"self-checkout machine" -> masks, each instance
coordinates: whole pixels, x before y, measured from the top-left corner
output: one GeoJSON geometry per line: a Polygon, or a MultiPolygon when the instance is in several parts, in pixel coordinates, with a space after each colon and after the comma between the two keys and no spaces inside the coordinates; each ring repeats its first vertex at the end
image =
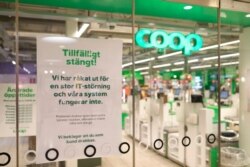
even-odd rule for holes
{"type": "MultiPolygon", "coordinates": [[[[200,126],[203,122],[200,118],[200,114],[204,109],[205,105],[204,104],[204,85],[203,80],[204,82],[203,72],[199,71],[197,73],[197,71],[193,73],[191,85],[188,92],[190,98],[186,100],[185,107],[185,121],[184,119],[186,126],[186,134],[190,139],[190,144],[186,149],[185,156],[186,162],[188,166],[195,166],[206,167],[206,138],[204,134],[203,135],[204,129],[200,126]],[[190,91],[191,88],[191,93],[190,91]]],[[[205,115],[205,119],[210,118],[205,115]]],[[[185,142],[183,139],[183,144],[184,146],[185,142]]],[[[209,119],[210,121],[211,123],[211,119],[209,119]]]]}
{"type": "MultiPolygon", "coordinates": [[[[238,120],[239,110],[239,94],[233,91],[232,90],[232,86],[229,82],[225,82],[223,86],[222,85],[220,94],[221,108],[221,117],[220,115],[221,121],[221,128],[224,132],[226,130],[227,126],[226,122],[230,122],[230,120],[235,121],[233,120],[238,120]],[[224,88],[227,86],[228,86],[228,88],[224,88]]],[[[216,120],[218,120],[218,106],[217,99],[215,100],[208,99],[206,103],[206,107],[207,109],[211,109],[213,112],[213,121],[215,125],[212,125],[216,127],[216,120]]]]}
{"type": "Polygon", "coordinates": [[[145,118],[143,118],[141,108],[145,106],[144,104],[141,104],[141,90],[138,79],[137,73],[135,73],[135,78],[136,76],[135,83],[135,87],[133,88],[131,88],[131,95],[127,97],[127,101],[128,111],[129,109],[128,117],[126,117],[125,122],[125,133],[131,136],[133,135],[133,127],[135,128],[135,139],[139,141],[140,139],[140,132],[141,126],[140,128],[141,120],[145,118]],[[135,109],[133,114],[133,95],[134,97],[135,109]],[[133,116],[135,116],[135,125],[133,126],[133,116]]]}
{"type": "Polygon", "coordinates": [[[167,145],[167,157],[175,161],[182,163],[184,162],[184,152],[183,147],[181,143],[181,140],[184,136],[184,102],[182,101],[176,101],[173,103],[173,107],[172,112],[175,112],[176,114],[176,126],[169,127],[169,126],[164,128],[164,132],[166,133],[167,145]]]}
{"type": "Polygon", "coordinates": [[[239,121],[240,117],[239,119],[240,112],[239,107],[240,107],[239,103],[240,105],[239,97],[239,93],[234,93],[233,91],[232,95],[231,100],[232,98],[232,103],[231,107],[233,112],[232,111],[232,115],[228,116],[225,116],[224,119],[225,123],[226,121],[227,127],[225,127],[229,130],[232,130],[238,133],[239,131],[239,121]]]}
{"type": "MultiPolygon", "coordinates": [[[[182,50],[184,55],[186,56],[185,59],[185,72],[187,72],[187,56],[191,55],[193,51],[195,51],[199,50],[202,46],[202,39],[199,35],[195,34],[190,34],[186,36],[182,34],[177,32],[171,33],[169,40],[169,42],[170,43],[166,42],[161,43],[157,42],[158,38],[158,36],[162,36],[164,38],[168,35],[166,32],[162,31],[155,31],[148,29],[141,29],[137,34],[136,32],[136,37],[138,45],[144,48],[148,48],[153,47],[160,49],[161,48],[162,49],[168,47],[168,43],[171,49],[176,50],[182,50]],[[143,40],[140,39],[143,38],[145,34],[151,34],[150,38],[150,42],[155,44],[151,45],[147,45],[148,43],[143,40]],[[175,40],[175,38],[179,39],[180,40],[175,40]],[[175,42],[178,41],[180,42],[175,42]]],[[[180,126],[179,127],[179,133],[181,137],[186,135],[188,133],[193,136],[196,136],[196,134],[191,134],[194,132],[192,131],[197,132],[197,126],[193,128],[186,126],[186,116],[187,114],[190,118],[187,120],[191,123],[197,123],[195,118],[197,118],[193,111],[194,110],[196,111],[198,107],[197,108],[196,105],[185,103],[184,104],[182,111],[179,111],[184,113],[184,123],[180,126]],[[189,110],[193,113],[188,113],[188,111],[184,111],[189,108],[192,108],[189,110]]],[[[177,151],[177,160],[178,158],[181,162],[183,160],[182,155],[193,155],[192,149],[188,150],[188,154],[185,148],[184,154],[180,155],[178,155],[181,151],[177,151]]],[[[184,100],[188,102],[189,97],[186,92],[184,100]]],[[[196,165],[192,165],[192,163],[188,161],[188,165],[190,166],[194,166],[196,165]]],[[[179,142],[174,145],[176,145],[180,146],[180,144],[178,144],[183,142],[179,142]]],[[[185,157],[187,156],[184,156],[184,161],[186,160],[185,157]]],[[[183,88],[187,90],[189,89],[183,88]]],[[[182,108],[182,106],[180,107],[178,108],[182,108]]],[[[152,125],[154,124],[149,124],[152,125]]]]}
{"type": "Polygon", "coordinates": [[[210,164],[214,164],[218,163],[216,159],[212,158],[216,151],[217,150],[216,145],[218,137],[218,126],[221,126],[221,135],[219,136],[221,140],[221,147],[226,146],[225,144],[232,146],[232,144],[237,145],[238,139],[238,134],[231,131],[231,130],[227,129],[226,122],[227,117],[230,118],[235,118],[235,111],[236,111],[235,107],[223,106],[221,106],[221,125],[218,124],[218,106],[214,105],[215,106],[207,106],[201,110],[199,112],[199,129],[198,133],[199,133],[196,141],[197,147],[199,150],[197,153],[197,159],[200,161],[196,161],[202,166],[204,166],[208,163],[210,164]]]}
{"type": "Polygon", "coordinates": [[[186,134],[185,132],[185,137],[190,137],[186,139],[184,139],[182,144],[185,145],[187,144],[188,146],[186,148],[185,154],[186,164],[189,166],[197,166],[197,165],[199,162],[197,157],[198,153],[197,142],[197,137],[199,134],[199,124],[198,119],[199,115],[199,111],[202,110],[203,106],[202,101],[202,95],[198,94],[192,94],[191,97],[191,101],[184,104],[185,116],[184,120],[185,124],[185,128],[186,134]],[[189,143],[190,141],[190,145],[189,143]]]}
{"type": "MultiPolygon", "coordinates": [[[[154,148],[155,148],[156,144],[157,144],[156,141],[159,140],[163,141],[163,107],[164,101],[163,96],[158,94],[158,96],[154,98],[150,98],[150,112],[151,130],[151,147],[154,148]]],[[[163,146],[161,149],[158,149],[156,150],[163,154],[164,154],[164,151],[163,146]]],[[[164,144],[163,142],[162,144],[164,144]]]]}
{"type": "Polygon", "coordinates": [[[174,160],[179,162],[179,151],[178,144],[177,144],[179,140],[178,126],[179,124],[177,120],[177,115],[176,115],[180,106],[179,105],[181,101],[179,100],[183,99],[182,94],[181,87],[179,83],[179,79],[180,73],[178,76],[177,73],[170,73],[169,79],[171,80],[171,85],[170,82],[167,91],[167,102],[163,104],[163,120],[162,124],[163,136],[163,140],[165,144],[164,147],[164,155],[174,160]]]}
{"type": "Polygon", "coordinates": [[[138,137],[139,143],[139,145],[144,144],[146,147],[147,149],[150,145],[150,99],[152,98],[148,97],[147,98],[143,98],[139,100],[139,112],[138,119],[136,119],[137,125],[136,137],[138,137]]]}
{"type": "MultiPolygon", "coordinates": [[[[150,145],[150,123],[150,113],[149,115],[150,109],[150,105],[149,96],[151,91],[146,89],[143,89],[143,91],[140,87],[140,95],[139,93],[136,99],[136,103],[135,120],[135,139],[138,140],[139,143],[139,147],[144,147],[145,145],[146,150],[150,145]]],[[[145,79],[147,84],[148,80],[148,79],[145,79]]]]}
{"type": "Polygon", "coordinates": [[[163,108],[163,129],[168,129],[172,128],[172,129],[177,127],[178,126],[178,122],[176,120],[176,114],[175,109],[181,99],[183,99],[183,91],[181,90],[181,86],[179,82],[180,77],[181,73],[169,72],[171,73],[168,73],[167,79],[171,81],[171,85],[169,82],[165,93],[167,98],[167,102],[165,103],[164,101],[163,108]]]}
{"type": "Polygon", "coordinates": [[[197,147],[197,137],[199,134],[199,111],[202,110],[203,106],[203,97],[201,91],[201,89],[202,85],[191,85],[191,79],[195,80],[197,78],[192,78],[191,74],[186,74],[185,79],[186,83],[184,83],[183,88],[185,93],[183,112],[184,112],[183,117],[184,130],[179,129],[181,130],[179,131],[184,133],[181,143],[182,145],[182,149],[180,150],[184,150],[184,163],[189,166],[195,166],[199,163],[199,159],[197,157],[198,151],[199,151],[197,147]]]}
{"type": "MultiPolygon", "coordinates": [[[[169,131],[174,132],[178,131],[177,130],[177,124],[175,112],[173,110],[174,98],[173,89],[167,89],[167,83],[163,84],[162,78],[161,77],[158,81],[157,86],[158,84],[154,98],[151,98],[150,100],[151,128],[151,147],[153,148],[159,153],[164,156],[167,156],[167,151],[168,135],[169,131]],[[163,90],[160,89],[163,87],[163,90]]],[[[169,76],[168,79],[170,79],[169,76]]]]}
{"type": "MultiPolygon", "coordinates": [[[[192,139],[193,145],[191,145],[191,147],[193,146],[195,153],[195,161],[194,161],[196,166],[206,167],[209,163],[212,166],[217,163],[216,153],[217,149],[215,146],[216,146],[218,130],[218,110],[214,110],[217,106],[216,100],[212,99],[208,99],[211,97],[215,98],[217,96],[211,96],[208,94],[206,94],[205,85],[205,83],[201,85],[197,83],[193,85],[193,93],[197,92],[191,96],[191,101],[192,103],[196,103],[196,105],[199,105],[197,110],[196,111],[196,116],[195,120],[198,121],[194,124],[199,127],[198,128],[196,133],[198,134],[193,138],[192,139]],[[212,107],[207,107],[207,103],[211,103],[212,107]],[[211,158],[212,160],[214,162],[211,162],[211,158]]],[[[212,91],[212,95],[214,95],[218,92],[216,92],[215,82],[213,82],[211,88],[210,86],[209,91],[212,91]]],[[[225,129],[224,122],[222,120],[221,130],[223,131],[225,129]]],[[[196,77],[194,81],[195,82],[200,82],[201,80],[196,77]]],[[[203,79],[202,81],[207,81],[204,79],[204,75],[205,71],[201,75],[203,79]]],[[[187,120],[187,124],[193,123],[193,121],[187,120]]]]}
{"type": "Polygon", "coordinates": [[[173,82],[173,89],[168,94],[168,104],[164,105],[164,131],[166,136],[167,142],[167,157],[173,160],[183,164],[184,162],[184,151],[181,140],[184,136],[184,129],[185,125],[184,120],[184,95],[185,93],[182,88],[183,88],[179,81],[177,82],[173,82]],[[176,98],[177,96],[175,93],[174,89],[181,89],[178,92],[178,98],[176,98]]]}
{"type": "Polygon", "coordinates": [[[195,140],[194,141],[196,149],[196,157],[195,155],[196,160],[196,164],[197,166],[206,167],[209,162],[210,152],[211,145],[209,148],[207,140],[209,138],[210,143],[215,143],[216,141],[216,131],[218,128],[214,126],[214,123],[217,122],[217,118],[215,117],[215,113],[213,109],[204,107],[208,104],[212,105],[216,105],[216,84],[215,79],[210,81],[210,84],[209,83],[209,81],[206,81],[207,77],[214,79],[211,76],[207,76],[209,72],[205,71],[203,73],[205,76],[203,80],[205,81],[202,89],[204,93],[203,92],[203,97],[202,101],[204,105],[203,104],[203,108],[198,111],[198,133],[195,140]],[[207,86],[207,91],[205,88],[206,84],[207,86]]]}
{"type": "Polygon", "coordinates": [[[222,127],[221,128],[221,132],[220,136],[221,142],[221,147],[230,146],[237,147],[239,138],[239,134],[235,133],[238,128],[239,120],[238,122],[239,108],[239,94],[231,89],[231,85],[233,89],[234,86],[229,84],[225,81],[224,85],[227,84],[230,88],[228,89],[222,89],[220,94],[221,102],[221,125],[218,125],[218,104],[214,101],[210,99],[206,100],[206,107],[199,112],[199,134],[200,138],[197,138],[198,143],[196,144],[200,145],[201,150],[199,155],[201,164],[203,167],[207,162],[212,165],[217,163],[217,160],[213,158],[213,154],[217,151],[216,146],[218,135],[218,126],[222,127]],[[230,123],[236,123],[233,125],[230,123]]]}
{"type": "MultiPolygon", "coordinates": [[[[127,101],[128,105],[129,115],[130,116],[126,117],[125,122],[125,132],[127,135],[132,136],[133,134],[132,135],[133,129],[133,96],[131,95],[132,96],[128,96],[128,100],[127,101]]],[[[135,98],[135,109],[134,113],[135,117],[135,126],[134,124],[135,130],[135,137],[138,141],[139,139],[139,105],[140,97],[136,95],[135,98]]]]}
{"type": "Polygon", "coordinates": [[[192,91],[192,87],[190,84],[191,76],[186,74],[183,79],[184,81],[181,86],[182,86],[182,92],[183,99],[179,101],[176,101],[173,108],[176,113],[176,116],[178,124],[178,131],[175,133],[170,133],[168,141],[168,157],[188,166],[196,166],[199,160],[197,157],[198,151],[196,141],[199,134],[199,121],[198,123],[199,112],[203,107],[202,101],[203,99],[201,93],[192,91]]]}
{"type": "MultiPolygon", "coordinates": [[[[154,148],[155,142],[156,140],[161,139],[163,138],[162,127],[162,123],[163,111],[162,113],[163,107],[163,95],[164,95],[162,79],[158,76],[154,78],[153,79],[151,75],[151,78],[149,82],[150,88],[150,97],[143,99],[140,100],[140,124],[141,134],[140,132],[141,138],[141,142],[145,144],[147,149],[149,147],[154,148]]],[[[162,149],[157,149],[158,152],[162,149]]]]}

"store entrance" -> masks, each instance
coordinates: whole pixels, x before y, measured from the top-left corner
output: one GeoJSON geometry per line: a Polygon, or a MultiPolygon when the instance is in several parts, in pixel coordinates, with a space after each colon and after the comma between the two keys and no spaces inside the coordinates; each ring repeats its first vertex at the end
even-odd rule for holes
{"type": "Polygon", "coordinates": [[[237,8],[232,11],[232,4],[223,1],[219,4],[190,3],[178,1],[163,1],[157,0],[148,2],[137,0],[132,9],[132,3],[111,0],[110,2],[102,3],[96,1],[56,3],[52,2],[21,3],[0,1],[0,61],[0,127],[4,130],[0,132],[0,166],[37,167],[116,167],[187,166],[192,167],[245,166],[249,165],[249,150],[247,125],[248,111],[248,57],[249,15],[244,6],[250,6],[247,2],[236,2],[237,8]]]}

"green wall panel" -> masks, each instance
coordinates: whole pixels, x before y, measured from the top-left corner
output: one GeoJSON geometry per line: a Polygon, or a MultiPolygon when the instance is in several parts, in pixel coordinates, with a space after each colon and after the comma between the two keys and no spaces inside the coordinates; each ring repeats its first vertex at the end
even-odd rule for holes
{"type": "Polygon", "coordinates": [[[136,14],[141,15],[155,16],[159,17],[172,18],[182,19],[189,20],[193,20],[203,22],[217,22],[216,16],[217,16],[216,8],[207,8],[199,6],[194,6],[192,10],[183,10],[184,6],[187,6],[184,4],[176,3],[164,1],[162,0],[146,0],[148,1],[142,0],[136,0],[136,14]]]}
{"type": "MultiPolygon", "coordinates": [[[[200,22],[213,23],[217,23],[217,9],[215,8],[199,6],[193,6],[193,10],[184,10],[183,8],[186,4],[170,2],[163,0],[136,0],[136,15],[152,16],[166,18],[180,19],[196,21],[200,22]]],[[[131,0],[71,0],[20,0],[20,3],[26,4],[47,6],[78,9],[92,10],[117,13],[131,14],[131,0]]],[[[222,23],[227,24],[233,25],[250,26],[250,19],[245,17],[246,13],[242,12],[228,11],[223,11],[226,17],[222,17],[222,23]]],[[[0,2],[14,2],[14,0],[0,0],[0,2]]]]}

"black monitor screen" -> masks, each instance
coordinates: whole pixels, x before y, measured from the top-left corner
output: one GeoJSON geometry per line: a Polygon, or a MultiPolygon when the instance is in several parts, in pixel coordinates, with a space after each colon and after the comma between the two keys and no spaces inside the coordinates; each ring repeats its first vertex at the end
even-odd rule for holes
{"type": "Polygon", "coordinates": [[[164,93],[160,92],[157,93],[157,98],[159,99],[164,96],[164,93]]]}
{"type": "Polygon", "coordinates": [[[195,94],[191,95],[191,102],[194,103],[203,103],[203,96],[201,95],[193,95],[195,94]]]}

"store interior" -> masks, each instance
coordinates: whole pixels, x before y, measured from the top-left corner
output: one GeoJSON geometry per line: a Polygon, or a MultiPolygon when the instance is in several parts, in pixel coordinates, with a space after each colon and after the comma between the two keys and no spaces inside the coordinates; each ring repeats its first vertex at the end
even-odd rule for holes
{"type": "MultiPolygon", "coordinates": [[[[153,31],[162,30],[168,34],[176,32],[181,33],[186,38],[190,33],[197,34],[202,38],[202,46],[188,55],[183,54],[182,49],[174,50],[170,48],[143,48],[136,43],[134,53],[132,49],[133,45],[132,30],[130,9],[120,7],[128,5],[124,1],[115,8],[109,8],[105,5],[94,7],[87,3],[88,10],[79,9],[72,4],[73,8],[60,7],[56,4],[50,4],[50,7],[37,4],[20,4],[18,33],[19,55],[19,83],[27,83],[36,84],[37,74],[36,37],[41,36],[56,36],[104,39],[122,40],[123,44],[122,69],[122,94],[121,98],[122,104],[121,123],[123,140],[129,142],[131,149],[125,160],[117,159],[112,160],[132,167],[132,148],[134,136],[137,153],[135,155],[137,160],[151,157],[140,157],[141,152],[153,152],[157,156],[169,160],[170,165],[196,167],[217,167],[219,159],[222,167],[233,166],[241,167],[250,165],[250,144],[247,144],[250,134],[247,130],[248,115],[244,114],[248,109],[248,103],[246,99],[248,95],[247,85],[249,77],[241,72],[247,68],[247,39],[243,39],[249,36],[245,31],[250,24],[249,15],[246,11],[232,11],[222,8],[218,19],[217,8],[213,6],[192,5],[180,2],[158,1],[154,3],[144,3],[138,0],[136,5],[144,6],[136,10],[134,31],[135,35],[142,29],[153,31]],[[85,29],[80,33],[75,33],[77,29],[85,29]],[[134,65],[131,59],[133,55],[135,59],[134,65]]],[[[15,67],[16,65],[15,42],[16,31],[15,26],[15,4],[10,2],[0,2],[0,83],[16,83],[15,67]]],[[[29,150],[35,150],[34,137],[20,137],[21,149],[24,154],[29,150]]],[[[15,138],[3,137],[0,140],[0,146],[8,152],[15,152],[15,138]]],[[[34,157],[28,162],[20,157],[21,164],[28,166],[35,165],[34,157]]],[[[173,38],[173,45],[180,45],[180,38],[173,38]]],[[[161,35],[156,40],[159,44],[163,43],[164,39],[161,35]]],[[[149,35],[145,35],[143,39],[145,43],[150,42],[149,35]]],[[[64,163],[65,166],[75,166],[73,161],[64,163]]],[[[60,166],[60,163],[51,163],[46,166],[60,166]]],[[[191,46],[196,45],[197,41],[189,40],[191,46]]],[[[249,2],[241,2],[245,5],[249,6],[249,2]]],[[[156,163],[157,158],[149,160],[156,163]]],[[[141,167],[140,162],[137,162],[137,166],[141,167]]],[[[97,164],[90,167],[105,165],[97,164]]],[[[150,166],[144,163],[145,167],[150,166]]]]}

